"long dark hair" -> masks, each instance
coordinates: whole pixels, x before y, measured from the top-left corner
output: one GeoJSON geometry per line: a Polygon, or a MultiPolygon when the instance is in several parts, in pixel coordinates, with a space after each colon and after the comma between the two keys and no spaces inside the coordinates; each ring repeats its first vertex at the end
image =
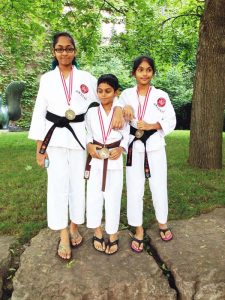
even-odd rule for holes
{"type": "MultiPolygon", "coordinates": [[[[65,32],[59,32],[55,34],[54,35],[52,41],[52,46],[54,50],[56,44],[57,44],[59,38],[63,36],[64,37],[68,38],[69,39],[71,43],[74,47],[76,50],[76,47],[75,42],[73,38],[69,33],[65,32]]],[[[55,69],[58,64],[58,62],[56,58],[54,58],[52,62],[52,69],[55,69]]],[[[76,66],[77,68],[77,64],[75,56],[72,62],[72,64],[76,66]]]]}

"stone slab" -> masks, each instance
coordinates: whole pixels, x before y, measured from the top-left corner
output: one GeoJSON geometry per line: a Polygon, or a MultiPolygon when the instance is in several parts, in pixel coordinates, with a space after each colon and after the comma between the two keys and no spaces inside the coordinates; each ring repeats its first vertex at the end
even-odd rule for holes
{"type": "Polygon", "coordinates": [[[11,259],[10,248],[14,241],[14,237],[8,236],[0,236],[0,300],[2,296],[3,281],[3,277],[4,278],[9,268],[11,259]]]}
{"type": "Polygon", "coordinates": [[[159,300],[173,300],[177,298],[176,291],[170,287],[166,278],[152,257],[148,253],[144,252],[140,254],[133,253],[130,248],[130,242],[128,231],[120,231],[120,249],[118,253],[111,256],[97,252],[92,246],[91,239],[93,232],[84,228],[81,231],[84,237],[84,242],[82,246],[73,250],[74,260],[70,263],[63,262],[55,255],[57,246],[58,234],[47,229],[42,230],[37,236],[32,239],[31,244],[22,254],[20,267],[17,271],[13,281],[14,290],[11,300],[18,300],[99,300],[159,300]]]}
{"type": "Polygon", "coordinates": [[[184,300],[225,300],[225,208],[218,208],[211,212],[188,220],[171,221],[169,224],[174,234],[174,239],[169,242],[163,242],[159,236],[157,225],[153,226],[147,233],[151,239],[151,244],[156,250],[160,258],[171,271],[174,277],[177,288],[179,292],[179,299],[184,300]]]}

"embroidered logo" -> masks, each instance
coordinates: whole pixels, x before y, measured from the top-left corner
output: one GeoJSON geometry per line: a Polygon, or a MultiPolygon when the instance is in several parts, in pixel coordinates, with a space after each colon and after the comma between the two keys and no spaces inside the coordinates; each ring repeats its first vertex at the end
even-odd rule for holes
{"type": "Polygon", "coordinates": [[[160,107],[164,107],[166,103],[166,99],[164,98],[158,98],[157,103],[158,106],[160,107]]]}
{"type": "Polygon", "coordinates": [[[85,84],[81,84],[80,88],[83,94],[84,92],[84,94],[88,93],[89,89],[88,88],[85,84]]]}

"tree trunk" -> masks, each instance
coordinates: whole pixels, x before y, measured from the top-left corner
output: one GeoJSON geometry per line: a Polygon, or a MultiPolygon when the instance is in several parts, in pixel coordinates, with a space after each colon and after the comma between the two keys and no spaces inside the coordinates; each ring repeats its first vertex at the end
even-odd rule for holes
{"type": "Polygon", "coordinates": [[[189,164],[195,167],[207,169],[217,169],[222,168],[222,138],[224,111],[225,95],[225,0],[206,0],[204,14],[201,21],[199,39],[199,46],[197,56],[197,63],[192,104],[191,128],[189,158],[189,164]]]}

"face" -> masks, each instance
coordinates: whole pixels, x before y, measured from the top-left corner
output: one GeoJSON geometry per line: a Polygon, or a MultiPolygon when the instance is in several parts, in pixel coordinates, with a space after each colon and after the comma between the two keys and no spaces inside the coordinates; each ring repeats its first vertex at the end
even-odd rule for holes
{"type": "Polygon", "coordinates": [[[143,61],[138,67],[134,74],[135,79],[136,77],[137,84],[145,85],[149,85],[150,82],[153,77],[153,70],[152,68],[147,61],[143,61]]]}
{"type": "Polygon", "coordinates": [[[97,88],[97,91],[98,97],[102,104],[103,105],[111,104],[113,101],[113,100],[117,95],[117,91],[114,90],[113,87],[112,87],[106,83],[100,83],[97,88]]]}
{"type": "Polygon", "coordinates": [[[59,37],[58,41],[53,50],[53,53],[54,57],[58,60],[59,66],[67,66],[71,65],[76,53],[76,50],[70,40],[70,39],[64,36],[60,36],[62,37],[59,37]],[[64,49],[65,50],[61,53],[59,53],[55,50],[60,50],[64,49]],[[66,50],[68,51],[65,51],[66,50]]]}

